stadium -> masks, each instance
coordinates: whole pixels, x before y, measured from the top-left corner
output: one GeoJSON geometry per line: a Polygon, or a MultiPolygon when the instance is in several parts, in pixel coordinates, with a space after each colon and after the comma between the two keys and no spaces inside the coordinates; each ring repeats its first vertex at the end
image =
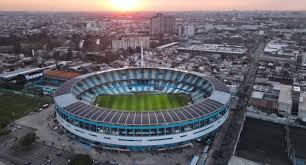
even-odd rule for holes
{"type": "Polygon", "coordinates": [[[68,81],[59,87],[54,95],[55,107],[58,121],[68,135],[94,147],[127,151],[161,150],[169,148],[175,148],[188,145],[196,139],[204,137],[214,132],[224,123],[228,116],[229,112],[230,92],[223,82],[215,78],[195,72],[184,71],[175,69],[163,68],[123,68],[86,74],[68,81]]]}

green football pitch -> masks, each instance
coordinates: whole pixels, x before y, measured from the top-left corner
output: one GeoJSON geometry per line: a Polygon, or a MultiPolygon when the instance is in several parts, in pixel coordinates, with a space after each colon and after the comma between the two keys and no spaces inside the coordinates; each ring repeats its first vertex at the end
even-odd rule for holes
{"type": "Polygon", "coordinates": [[[182,94],[155,94],[137,93],[139,94],[121,95],[104,95],[98,96],[95,103],[99,106],[102,107],[118,110],[134,112],[156,111],[158,111],[176,108],[188,105],[188,102],[192,100],[190,98],[188,95],[182,94]]]}

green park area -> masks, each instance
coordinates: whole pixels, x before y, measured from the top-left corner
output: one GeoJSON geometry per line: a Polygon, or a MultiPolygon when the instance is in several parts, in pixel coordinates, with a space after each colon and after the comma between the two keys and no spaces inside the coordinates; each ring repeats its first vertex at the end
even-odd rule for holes
{"type": "Polygon", "coordinates": [[[45,104],[50,103],[50,99],[48,98],[33,97],[29,96],[19,95],[11,93],[0,93],[0,135],[2,134],[6,134],[7,130],[5,129],[6,125],[13,121],[26,115],[33,111],[37,110],[45,104]]]}

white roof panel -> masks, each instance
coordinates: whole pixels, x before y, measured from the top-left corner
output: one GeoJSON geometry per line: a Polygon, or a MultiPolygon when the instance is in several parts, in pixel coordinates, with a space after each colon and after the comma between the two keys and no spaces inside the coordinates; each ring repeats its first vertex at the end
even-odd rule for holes
{"type": "Polygon", "coordinates": [[[78,100],[76,99],[74,95],[70,94],[64,94],[66,95],[61,95],[54,98],[55,102],[58,106],[63,107],[63,108],[68,106],[74,103],[78,102],[78,100]]]}
{"type": "Polygon", "coordinates": [[[219,91],[215,91],[210,97],[210,99],[221,103],[223,104],[227,104],[230,99],[231,95],[228,93],[223,92],[219,91]]]}

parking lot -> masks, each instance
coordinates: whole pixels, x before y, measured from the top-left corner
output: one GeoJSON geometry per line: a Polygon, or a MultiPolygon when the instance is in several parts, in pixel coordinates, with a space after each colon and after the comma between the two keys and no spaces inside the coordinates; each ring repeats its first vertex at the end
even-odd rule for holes
{"type": "Polygon", "coordinates": [[[71,157],[72,156],[71,154],[67,152],[63,152],[63,153],[59,150],[53,147],[49,146],[39,143],[34,143],[34,144],[29,147],[31,148],[22,149],[24,148],[16,148],[14,147],[6,151],[5,155],[6,159],[15,164],[21,164],[30,163],[34,165],[52,164],[53,165],[67,165],[68,161],[71,157]]]}
{"type": "Polygon", "coordinates": [[[38,142],[34,142],[31,146],[25,147],[19,145],[18,140],[26,134],[35,131],[33,128],[26,127],[14,124],[10,126],[13,131],[10,135],[0,137],[0,160],[5,160],[5,164],[11,165],[7,161],[15,165],[23,165],[27,164],[36,165],[50,164],[57,165],[67,165],[68,161],[73,155],[69,152],[63,152],[59,149],[55,148],[55,147],[38,142]]]}
{"type": "MultiPolygon", "coordinates": [[[[65,162],[66,164],[67,160],[57,159],[55,161],[56,156],[55,156],[58,151],[63,150],[62,153],[78,153],[89,154],[97,163],[95,164],[107,164],[111,162],[116,163],[120,165],[157,165],[155,164],[164,165],[189,164],[192,158],[195,154],[201,153],[204,145],[200,143],[195,143],[194,147],[168,152],[150,153],[146,152],[128,153],[120,153],[108,151],[98,151],[86,145],[74,140],[70,139],[67,135],[58,133],[59,131],[56,127],[56,125],[53,120],[54,110],[54,105],[52,105],[40,112],[36,112],[30,115],[24,117],[15,121],[16,124],[29,128],[36,130],[36,134],[40,138],[36,141],[41,144],[36,144],[36,148],[32,149],[29,154],[25,154],[19,157],[23,159],[29,159],[34,160],[35,159],[42,158],[36,162],[42,164],[46,163],[46,156],[50,155],[53,163],[59,161],[65,162]],[[48,149],[51,145],[53,149],[48,149]],[[49,150],[52,152],[45,152],[49,150]]],[[[62,158],[69,157],[69,154],[60,157],[62,158]]]]}
{"type": "Polygon", "coordinates": [[[70,140],[66,135],[62,134],[58,134],[58,131],[54,122],[53,115],[54,117],[54,105],[50,105],[47,109],[45,109],[40,112],[36,112],[32,114],[19,119],[15,121],[15,123],[23,126],[32,128],[36,130],[36,133],[39,138],[38,141],[39,142],[56,147],[56,148],[61,149],[68,151],[78,151],[82,153],[87,152],[87,150],[83,150],[83,149],[82,145],[75,144],[75,142],[70,140]]]}

